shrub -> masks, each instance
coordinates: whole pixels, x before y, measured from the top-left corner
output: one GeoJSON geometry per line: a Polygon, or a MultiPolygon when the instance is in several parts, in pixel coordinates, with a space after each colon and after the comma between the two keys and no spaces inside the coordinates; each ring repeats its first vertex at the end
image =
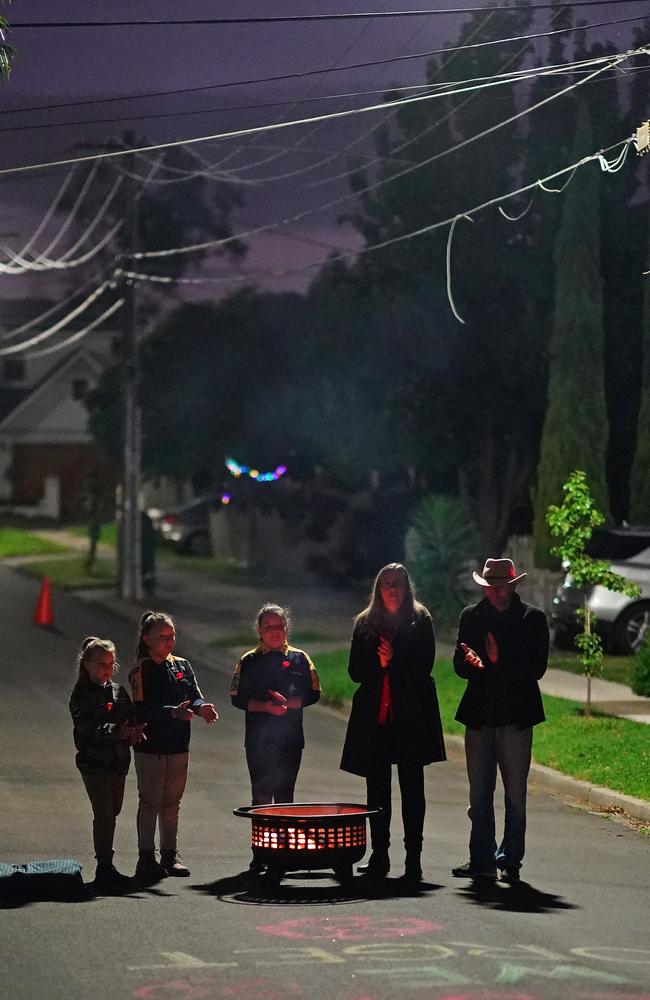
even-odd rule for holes
{"type": "Polygon", "coordinates": [[[650,633],[648,633],[643,642],[634,655],[633,663],[631,671],[631,686],[634,693],[643,696],[650,697],[650,633]]]}
{"type": "Polygon", "coordinates": [[[473,522],[461,503],[455,498],[432,494],[423,499],[414,512],[405,542],[406,562],[418,589],[418,594],[431,611],[435,622],[443,626],[455,625],[461,608],[467,603],[467,595],[463,579],[463,572],[466,562],[475,555],[477,547],[477,533],[473,522]]]}

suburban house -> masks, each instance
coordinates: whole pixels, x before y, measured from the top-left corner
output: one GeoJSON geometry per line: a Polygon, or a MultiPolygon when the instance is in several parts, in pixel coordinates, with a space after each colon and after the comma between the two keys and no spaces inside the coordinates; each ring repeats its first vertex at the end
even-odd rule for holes
{"type": "MultiPolygon", "coordinates": [[[[106,365],[115,362],[119,349],[120,329],[108,328],[92,334],[73,347],[42,357],[26,358],[19,354],[0,356],[0,501],[26,513],[41,514],[54,518],[80,516],[89,474],[93,471],[113,489],[117,478],[117,470],[97,448],[88,429],[88,415],[84,402],[87,393],[93,388],[106,365]]],[[[45,311],[52,303],[27,299],[0,302],[0,330],[12,330],[45,311]]]]}

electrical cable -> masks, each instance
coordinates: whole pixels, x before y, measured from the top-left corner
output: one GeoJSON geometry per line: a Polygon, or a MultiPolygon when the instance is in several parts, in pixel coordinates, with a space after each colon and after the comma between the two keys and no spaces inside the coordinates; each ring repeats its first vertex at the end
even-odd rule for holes
{"type": "Polygon", "coordinates": [[[63,349],[80,340],[97,327],[123,306],[124,302],[123,297],[111,305],[103,314],[98,317],[82,330],[77,332],[58,344],[36,351],[28,353],[24,355],[24,359],[31,359],[45,356],[63,349]]]}
{"type": "Polygon", "coordinates": [[[263,232],[289,222],[295,222],[309,215],[332,208],[376,189],[414,172],[451,153],[455,152],[538,109],[585,84],[601,73],[636,54],[643,49],[619,55],[604,66],[596,70],[588,76],[552,94],[533,105],[437,153],[423,161],[419,161],[387,177],[374,182],[361,189],[353,191],[314,208],[306,209],[292,216],[278,222],[263,225],[252,231],[216,241],[205,241],[183,247],[171,248],[165,250],[141,252],[135,255],[135,259],[154,258],[194,252],[207,249],[263,232]]]}
{"type": "MultiPolygon", "coordinates": [[[[635,142],[636,136],[632,135],[598,152],[582,157],[579,161],[534,181],[506,194],[494,197],[445,219],[356,250],[339,253],[335,259],[337,263],[359,258],[364,255],[408,240],[417,238],[449,225],[459,218],[468,218],[482,211],[524,194],[533,193],[538,189],[550,193],[557,193],[561,190],[547,187],[548,183],[568,173],[573,176],[577,169],[591,162],[598,162],[602,169],[611,173],[620,168],[620,160],[623,155],[627,156],[629,149],[635,142]],[[624,148],[611,166],[605,155],[620,146],[624,148]]],[[[200,283],[253,281],[258,275],[262,277],[284,277],[316,269],[322,267],[322,261],[287,269],[249,274],[244,278],[238,275],[230,277],[193,279],[196,283],[200,283]]],[[[139,280],[154,281],[164,280],[158,275],[130,272],[131,276],[139,280]]]]}
{"type": "MultiPolygon", "coordinates": [[[[612,5],[613,0],[573,0],[559,5],[549,1],[541,3],[462,7],[379,12],[372,11],[356,12],[339,12],[318,14],[255,16],[228,18],[152,19],[101,21],[78,21],[12,22],[12,29],[69,28],[104,28],[146,26],[164,27],[185,26],[217,26],[258,24],[305,23],[348,20],[389,19],[475,13],[487,10],[509,13],[522,11],[554,9],[558,6],[573,8],[612,5]]],[[[618,3],[642,3],[646,0],[617,0],[618,3]]]]}
{"type": "Polygon", "coordinates": [[[55,313],[64,308],[81,295],[85,294],[88,289],[96,285],[97,280],[102,277],[102,271],[80,289],[76,289],[68,296],[64,299],[54,304],[42,313],[23,324],[11,330],[0,330],[0,342],[5,342],[28,331],[48,319],[55,313]]]}
{"type": "Polygon", "coordinates": [[[42,271],[53,270],[64,270],[78,267],[92,259],[106,246],[124,224],[124,220],[120,219],[113,226],[104,236],[101,241],[84,254],[72,260],[48,260],[42,263],[33,263],[27,262],[19,267],[0,264],[0,273],[9,274],[22,274],[30,270],[42,271]]]}
{"type": "Polygon", "coordinates": [[[86,299],[65,316],[50,327],[24,342],[6,347],[0,348],[0,356],[6,356],[18,353],[47,339],[55,334],[88,309],[114,282],[114,278],[112,277],[102,282],[102,284],[86,297],[86,299]]]}
{"type": "MultiPolygon", "coordinates": [[[[647,15],[639,15],[539,32],[441,48],[432,50],[328,68],[324,67],[287,74],[281,74],[234,81],[230,81],[190,88],[174,89],[141,94],[38,106],[14,109],[6,109],[1,113],[15,113],[81,106],[90,104],[113,103],[129,100],[139,100],[155,97],[173,96],[177,94],[190,93],[298,79],[326,73],[380,66],[416,59],[425,59],[432,56],[514,42],[554,36],[578,31],[582,32],[596,28],[634,22],[647,19],[647,15]]],[[[60,124],[79,125],[117,121],[141,120],[139,116],[127,116],[117,119],[91,119],[66,123],[44,123],[31,126],[19,126],[18,129],[51,127],[56,127],[60,124]]],[[[8,127],[3,127],[0,131],[10,131],[8,127]]]]}

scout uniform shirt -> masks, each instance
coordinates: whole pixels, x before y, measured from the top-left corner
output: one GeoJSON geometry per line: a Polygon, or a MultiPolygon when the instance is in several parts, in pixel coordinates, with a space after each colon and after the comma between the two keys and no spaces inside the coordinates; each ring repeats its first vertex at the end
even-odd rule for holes
{"type": "Polygon", "coordinates": [[[146,740],[138,744],[134,750],[138,753],[161,754],[167,755],[188,752],[190,737],[190,722],[174,718],[171,713],[174,707],[185,701],[190,701],[190,709],[195,710],[205,703],[190,663],[185,659],[170,654],[161,664],[156,664],[149,656],[138,660],[128,676],[138,721],[147,723],[146,740]]]}
{"type": "Polygon", "coordinates": [[[246,711],[245,724],[245,746],[249,749],[265,747],[271,750],[275,747],[304,748],[303,719],[303,709],[290,709],[281,717],[262,712],[247,712],[249,700],[270,701],[269,690],[277,691],[285,697],[298,696],[305,707],[319,701],[321,690],[318,675],[310,657],[303,651],[285,644],[282,649],[268,650],[260,645],[245,654],[236,665],[231,684],[230,695],[233,706],[246,711]]]}

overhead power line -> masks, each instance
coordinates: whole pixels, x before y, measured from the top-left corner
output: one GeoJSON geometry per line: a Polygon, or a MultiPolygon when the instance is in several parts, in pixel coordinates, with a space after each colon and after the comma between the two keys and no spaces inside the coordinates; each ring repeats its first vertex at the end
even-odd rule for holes
{"type": "MultiPolygon", "coordinates": [[[[378,20],[487,12],[494,11],[506,13],[552,9],[556,10],[560,7],[575,8],[611,5],[613,0],[574,0],[560,5],[549,1],[543,3],[460,7],[398,11],[387,11],[339,12],[312,14],[206,18],[114,20],[110,21],[70,21],[12,22],[12,28],[94,28],[148,26],[159,27],[262,24],[313,23],[339,21],[378,20]]],[[[617,0],[618,3],[646,3],[648,0],[617,0]]]]}
{"type": "Polygon", "coordinates": [[[606,65],[596,70],[588,76],[539,101],[535,104],[435,154],[423,161],[419,161],[389,176],[378,180],[358,190],[352,191],[318,206],[306,209],[278,222],[263,225],[252,231],[216,240],[203,242],[183,247],[170,248],[165,250],[140,252],[135,259],[155,258],[202,251],[211,247],[223,246],[235,240],[262,233],[284,224],[298,221],[317,212],[328,210],[359,196],[384,186],[425,167],[443,157],[485,137],[587,83],[613,66],[617,65],[638,54],[648,52],[644,47],[610,59],[606,65]]]}
{"type": "Polygon", "coordinates": [[[23,357],[27,359],[42,357],[66,348],[85,337],[88,334],[106,320],[124,305],[124,299],[120,298],[114,303],[103,313],[83,329],[75,333],[58,344],[24,354],[23,357]]]}
{"type": "MultiPolygon", "coordinates": [[[[22,172],[26,172],[58,166],[65,166],[102,159],[109,160],[124,156],[130,153],[138,154],[195,144],[252,135],[363,114],[371,112],[382,111],[392,107],[404,106],[432,99],[436,95],[424,94],[368,106],[292,120],[190,138],[143,146],[130,150],[126,149],[58,160],[0,169],[0,177],[22,172]]],[[[589,81],[599,74],[634,56],[648,53],[648,46],[642,46],[611,58],[610,63],[572,86],[579,86],[589,81]]]]}
{"type": "MultiPolygon", "coordinates": [[[[326,67],[289,73],[222,82],[194,87],[171,89],[144,93],[28,107],[3,109],[0,114],[10,114],[59,109],[171,96],[297,79],[329,73],[368,68],[466,50],[519,41],[523,41],[639,21],[646,20],[648,15],[640,15],[583,24],[527,34],[447,47],[343,65],[326,67]]],[[[73,123],[81,124],[104,123],[103,118],[73,123]]],[[[60,123],[47,123],[42,126],[24,126],[24,128],[35,127],[57,127],[60,123]]],[[[225,107],[213,110],[224,111],[247,109],[225,107]]],[[[118,120],[126,121],[131,119],[124,118],[118,120]]]]}
{"type": "MultiPolygon", "coordinates": [[[[439,221],[359,249],[338,253],[335,262],[345,262],[396,244],[414,239],[451,225],[463,218],[468,219],[489,208],[494,207],[524,194],[533,193],[537,190],[554,194],[561,193],[573,178],[580,167],[592,162],[598,162],[602,170],[613,173],[621,169],[631,146],[636,141],[633,135],[595,153],[587,155],[570,165],[505,194],[497,196],[439,221]],[[558,188],[547,187],[550,183],[569,174],[568,180],[558,188]],[[607,155],[619,148],[619,153],[612,162],[607,160],[607,155]]],[[[279,278],[314,270],[323,266],[321,260],[304,265],[280,270],[249,273],[245,275],[223,276],[219,278],[206,277],[193,280],[204,284],[252,282],[257,278],[279,278]]],[[[133,278],[140,281],[171,282],[171,278],[146,273],[130,272],[133,278]]]]}
{"type": "Polygon", "coordinates": [[[88,309],[114,282],[112,278],[104,281],[77,306],[52,326],[23,342],[6,347],[0,348],[0,356],[6,356],[19,353],[30,347],[34,346],[51,337],[88,309]]]}

